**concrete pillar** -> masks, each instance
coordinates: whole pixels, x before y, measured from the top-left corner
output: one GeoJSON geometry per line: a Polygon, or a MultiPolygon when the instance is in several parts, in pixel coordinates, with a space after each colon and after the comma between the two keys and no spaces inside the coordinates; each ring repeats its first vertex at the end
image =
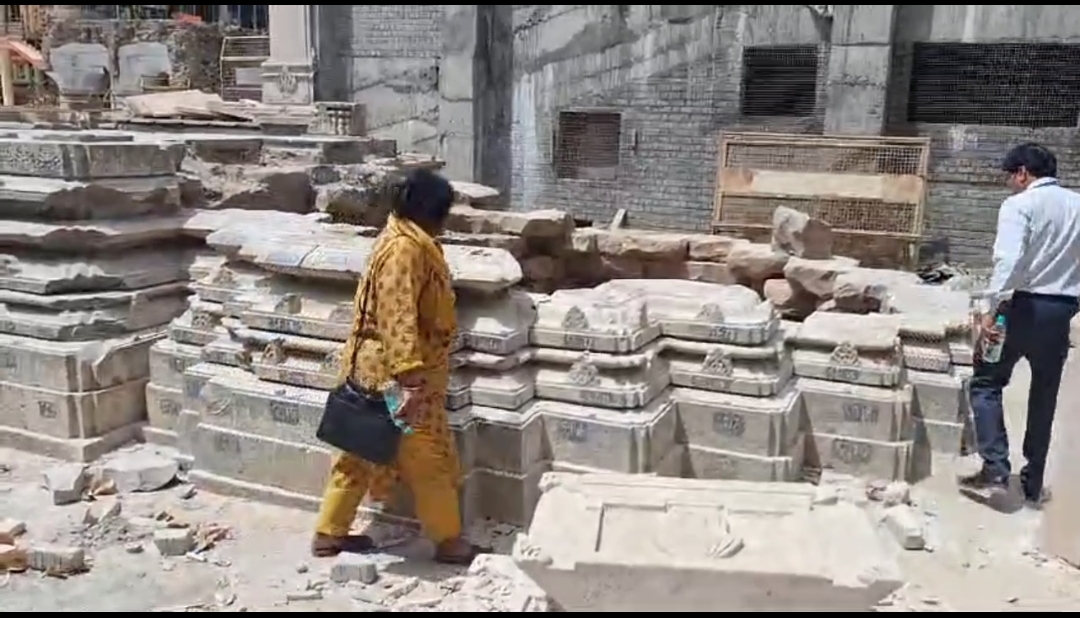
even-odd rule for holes
{"type": "Polygon", "coordinates": [[[825,133],[832,134],[879,135],[883,133],[886,116],[886,99],[892,52],[892,37],[895,12],[895,5],[831,5],[834,12],[831,34],[832,43],[826,80],[827,104],[825,118],[825,133]]]}
{"type": "Polygon", "coordinates": [[[474,73],[474,62],[477,46],[477,5],[444,5],[445,19],[443,26],[443,48],[439,71],[439,154],[447,163],[443,171],[447,177],[456,180],[473,181],[476,156],[476,128],[474,124],[474,107],[476,100],[474,73]]]}
{"type": "Polygon", "coordinates": [[[269,5],[270,58],[262,64],[263,90],[263,102],[274,104],[308,105],[314,103],[314,74],[315,66],[313,36],[312,5],[269,5]]]}

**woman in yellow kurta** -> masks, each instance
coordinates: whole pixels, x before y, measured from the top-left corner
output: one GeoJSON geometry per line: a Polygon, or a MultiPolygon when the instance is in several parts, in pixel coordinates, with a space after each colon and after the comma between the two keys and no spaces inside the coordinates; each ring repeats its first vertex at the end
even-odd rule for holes
{"type": "Polygon", "coordinates": [[[369,536],[348,534],[358,506],[368,491],[377,499],[385,499],[399,477],[412,489],[417,517],[436,546],[436,561],[467,564],[480,550],[462,539],[458,495],[460,473],[456,450],[444,405],[450,372],[449,353],[456,329],[454,301],[449,269],[440,245],[435,241],[449,213],[453,193],[449,182],[432,172],[420,169],[410,174],[394,204],[394,211],[376,243],[363,280],[372,279],[371,297],[364,302],[364,280],[358,287],[355,308],[367,307],[366,316],[356,315],[356,325],[342,355],[342,379],[349,378],[364,390],[377,391],[392,378],[402,386],[400,415],[413,431],[402,436],[396,462],[391,466],[377,466],[345,452],[335,458],[321,507],[311,552],[318,557],[372,549],[373,543],[369,536]]]}

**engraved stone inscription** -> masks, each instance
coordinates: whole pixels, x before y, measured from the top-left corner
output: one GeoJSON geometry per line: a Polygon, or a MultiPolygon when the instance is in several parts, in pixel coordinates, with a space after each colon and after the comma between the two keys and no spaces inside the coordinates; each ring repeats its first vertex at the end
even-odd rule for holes
{"type": "Polygon", "coordinates": [[[588,335],[566,333],[563,337],[563,344],[565,348],[591,350],[595,343],[595,337],[588,335]]]}
{"type": "Polygon", "coordinates": [[[239,455],[241,450],[241,444],[238,436],[224,433],[218,433],[213,436],[212,445],[214,450],[221,454],[228,455],[239,455]]]}
{"type": "Polygon", "coordinates": [[[489,352],[494,352],[502,349],[502,341],[496,337],[475,335],[468,335],[467,339],[469,347],[476,351],[489,352]]]}
{"type": "Polygon", "coordinates": [[[57,418],[58,412],[54,403],[45,401],[38,401],[38,410],[40,418],[52,419],[57,418]]]}
{"type": "Polygon", "coordinates": [[[720,435],[735,437],[740,437],[744,435],[746,428],[745,416],[734,412],[725,411],[723,412],[717,412],[713,414],[712,428],[714,432],[720,435]]]}
{"type": "Polygon", "coordinates": [[[581,421],[570,420],[566,419],[558,419],[556,425],[556,434],[558,438],[572,443],[579,444],[587,442],[588,438],[589,428],[587,424],[581,421]]]}
{"type": "Polygon", "coordinates": [[[216,319],[209,313],[202,311],[197,311],[192,314],[191,323],[193,329],[201,331],[208,331],[213,329],[216,324],[216,319]]]}
{"type": "Polygon", "coordinates": [[[737,331],[730,327],[719,325],[714,325],[709,328],[707,337],[711,341],[726,343],[735,343],[737,340],[737,331]]]}
{"type": "Polygon", "coordinates": [[[843,417],[846,422],[858,423],[875,424],[879,421],[880,413],[878,407],[861,403],[853,402],[849,402],[842,405],[843,417]]]}
{"type": "Polygon", "coordinates": [[[689,379],[691,387],[703,390],[718,391],[726,391],[731,388],[732,378],[721,376],[717,376],[701,374],[691,374],[689,379]]]}
{"type": "Polygon", "coordinates": [[[181,407],[179,403],[171,399],[159,399],[159,408],[162,415],[167,416],[178,416],[180,412],[181,407]]]}
{"type": "Polygon", "coordinates": [[[617,394],[610,391],[596,390],[581,390],[580,397],[582,402],[588,404],[609,407],[617,405],[621,403],[621,399],[617,394]]]}
{"type": "Polygon", "coordinates": [[[868,463],[872,457],[872,447],[868,444],[839,439],[833,439],[831,449],[833,456],[840,461],[848,464],[857,465],[868,463]]]}
{"type": "Polygon", "coordinates": [[[272,420],[279,423],[295,426],[300,424],[300,406],[295,402],[284,401],[275,399],[269,402],[269,413],[272,420]]]}
{"type": "Polygon", "coordinates": [[[589,322],[583,310],[579,307],[575,305],[570,308],[565,315],[561,327],[567,330],[584,331],[589,329],[589,322]]]}
{"type": "Polygon", "coordinates": [[[834,381],[853,382],[859,381],[862,375],[862,371],[856,368],[832,365],[828,365],[825,370],[826,379],[834,381]]]}
{"type": "Polygon", "coordinates": [[[301,324],[299,320],[288,318],[278,317],[277,316],[268,318],[267,325],[268,330],[287,333],[297,333],[301,332],[301,324]]]}

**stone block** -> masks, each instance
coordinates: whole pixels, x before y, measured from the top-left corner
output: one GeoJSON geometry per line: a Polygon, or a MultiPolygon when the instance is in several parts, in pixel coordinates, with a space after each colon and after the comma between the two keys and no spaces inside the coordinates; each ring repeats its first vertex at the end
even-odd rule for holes
{"type": "Polygon", "coordinates": [[[782,206],[774,209],[772,224],[772,247],[790,255],[810,259],[827,259],[832,257],[832,230],[829,224],[797,210],[782,206]]]}
{"type": "Polygon", "coordinates": [[[344,553],[335,558],[330,573],[330,580],[336,583],[359,582],[363,584],[374,584],[378,578],[378,568],[371,558],[354,554],[344,553]]]}
{"type": "Polygon", "coordinates": [[[753,243],[742,243],[734,245],[728,257],[728,268],[731,274],[738,283],[759,291],[767,279],[783,277],[784,267],[790,257],[787,253],[773,249],[770,245],[753,243]]]}
{"type": "Polygon", "coordinates": [[[614,297],[635,296],[645,298],[648,320],[658,322],[664,336],[690,340],[743,345],[760,345],[769,341],[775,333],[780,319],[770,303],[764,302],[756,292],[744,286],[723,285],[681,280],[659,280],[621,279],[603,284],[594,289],[600,294],[609,293],[614,297]]]}
{"type": "Polygon", "coordinates": [[[56,545],[46,545],[32,545],[28,553],[28,567],[36,571],[65,574],[73,574],[83,572],[87,567],[85,557],[85,552],[82,548],[56,545]]]}
{"type": "Polygon", "coordinates": [[[786,263],[783,271],[785,279],[789,282],[793,289],[813,297],[820,301],[832,299],[836,278],[842,273],[858,267],[858,262],[852,258],[838,257],[827,259],[809,259],[798,257],[791,257],[786,263]]]}
{"type": "Polygon", "coordinates": [[[560,350],[538,349],[534,351],[535,367],[535,393],[540,398],[605,408],[624,409],[636,408],[646,405],[661,394],[671,381],[667,362],[656,354],[655,348],[632,355],[577,353],[560,350]]]}
{"type": "Polygon", "coordinates": [[[226,304],[240,296],[265,287],[273,275],[248,265],[226,263],[215,268],[206,276],[192,282],[191,289],[204,301],[226,304]]]}
{"type": "Polygon", "coordinates": [[[819,433],[814,433],[808,442],[806,456],[806,464],[823,469],[831,469],[841,473],[878,480],[909,480],[912,476],[912,460],[913,442],[909,440],[890,442],[819,433]]]}
{"type": "Polygon", "coordinates": [[[107,141],[67,141],[44,135],[35,140],[22,137],[0,137],[0,174],[34,177],[87,180],[176,175],[183,157],[185,148],[183,143],[138,141],[118,139],[107,141]]]}
{"type": "Polygon", "coordinates": [[[794,374],[799,377],[870,386],[895,387],[901,383],[903,376],[902,356],[897,349],[889,352],[865,351],[857,351],[847,344],[840,344],[831,352],[797,349],[791,352],[794,374]]]}
{"type": "Polygon", "coordinates": [[[838,272],[832,286],[832,297],[838,309],[845,312],[856,313],[867,313],[880,312],[892,288],[898,285],[918,285],[921,281],[916,273],[883,269],[853,268],[838,272]]]}
{"type": "Polygon", "coordinates": [[[122,252],[115,255],[96,255],[85,257],[42,255],[3,256],[0,260],[0,289],[43,295],[80,293],[113,290],[136,290],[186,280],[195,254],[185,250],[167,251],[158,248],[151,250],[138,250],[122,252]]]}
{"type": "Polygon", "coordinates": [[[558,290],[548,297],[536,300],[537,317],[530,336],[531,343],[538,346],[595,352],[628,353],[638,349],[660,336],[660,325],[649,316],[645,298],[635,292],[589,289],[558,290]]]}
{"type": "Polygon", "coordinates": [[[31,387],[9,382],[0,382],[0,425],[62,439],[98,437],[125,426],[145,420],[145,408],[144,395],[146,380],[142,379],[119,384],[99,390],[79,392],[70,392],[31,387]]]}
{"type": "Polygon", "coordinates": [[[468,369],[455,371],[451,379],[451,393],[457,387],[463,395],[455,402],[451,402],[448,394],[448,408],[455,409],[462,407],[462,401],[466,405],[483,406],[507,410],[517,410],[533,399],[535,395],[535,381],[534,372],[527,368],[517,368],[503,372],[468,369]]]}
{"type": "Polygon", "coordinates": [[[531,296],[518,290],[511,290],[494,296],[488,295],[483,296],[466,294],[459,295],[457,304],[458,328],[464,338],[464,343],[468,348],[486,353],[503,355],[510,354],[528,345],[529,341],[529,332],[536,319],[536,310],[531,296]]]}
{"type": "Polygon", "coordinates": [[[192,437],[194,468],[190,477],[197,486],[201,484],[197,473],[207,473],[236,482],[236,490],[248,485],[262,486],[310,497],[320,496],[331,464],[330,449],[311,444],[288,441],[211,425],[204,422],[198,425],[192,437]]]}
{"type": "Polygon", "coordinates": [[[92,182],[0,175],[0,211],[6,218],[17,219],[64,221],[77,221],[174,214],[180,209],[180,194],[177,176],[168,176],[96,180],[92,182]]]}
{"type": "Polygon", "coordinates": [[[540,403],[544,422],[544,427],[551,458],[557,461],[611,471],[640,473],[654,470],[677,441],[677,416],[674,403],[668,396],[661,396],[643,408],[632,411],[617,411],[550,402],[540,403]]]}
{"type": "Polygon", "coordinates": [[[177,282],[135,291],[112,291],[51,295],[39,295],[0,289],[0,305],[3,309],[0,321],[0,333],[54,340],[82,340],[112,337],[143,330],[163,325],[182,312],[186,303],[186,284],[177,282]]]}
{"type": "Polygon", "coordinates": [[[936,373],[907,370],[907,379],[914,392],[914,414],[917,418],[937,422],[960,423],[971,414],[963,378],[953,373],[936,373]]]}
{"type": "Polygon", "coordinates": [[[179,343],[199,346],[203,346],[223,336],[227,336],[228,332],[222,325],[229,322],[224,317],[224,310],[221,304],[193,301],[190,307],[170,322],[168,329],[168,334],[170,339],[179,343]]]}
{"type": "Polygon", "coordinates": [[[543,421],[541,417],[542,407],[537,401],[520,410],[512,412],[473,405],[468,411],[473,421],[474,442],[472,464],[477,467],[502,472],[521,474],[533,469],[537,464],[547,459],[543,421]]]}
{"type": "Polygon", "coordinates": [[[814,488],[806,486],[610,475],[575,475],[552,473],[542,479],[542,494],[528,532],[518,537],[513,550],[514,561],[566,612],[867,611],[904,582],[894,555],[883,545],[873,523],[861,509],[845,502],[826,507],[813,507],[814,488]]]}
{"type": "Polygon", "coordinates": [[[769,345],[757,347],[711,344],[670,339],[663,341],[664,357],[668,362],[671,381],[675,386],[758,397],[767,397],[779,394],[791,378],[793,371],[791,362],[781,338],[777,336],[769,345]]]}
{"type": "Polygon", "coordinates": [[[774,398],[761,398],[680,388],[674,391],[682,436],[689,445],[769,457],[789,455],[796,444],[802,427],[801,408],[798,394],[793,388],[774,398]]]}
{"type": "Polygon", "coordinates": [[[814,432],[889,442],[911,438],[912,433],[912,391],[911,387],[887,388],[866,386],[800,378],[798,384],[810,429],[814,432]]]}
{"type": "Polygon", "coordinates": [[[148,372],[148,349],[165,335],[157,329],[114,338],[83,342],[58,342],[11,335],[0,335],[0,381],[26,386],[64,392],[94,391],[145,378],[148,372]]]}
{"type": "Polygon", "coordinates": [[[801,480],[803,472],[804,434],[798,434],[793,445],[788,450],[788,454],[780,456],[770,456],[692,445],[688,445],[685,452],[684,475],[690,478],[715,480],[719,479],[764,482],[788,482],[801,480]]]}
{"type": "Polygon", "coordinates": [[[157,491],[175,480],[180,468],[175,460],[149,452],[137,451],[136,452],[122,453],[112,458],[102,466],[102,478],[113,482],[118,491],[124,493],[157,491]]]}
{"type": "Polygon", "coordinates": [[[88,485],[87,467],[81,464],[73,463],[55,465],[46,470],[44,474],[44,482],[52,497],[53,504],[58,505],[70,504],[81,501],[88,485]]]}
{"type": "Polygon", "coordinates": [[[921,517],[911,506],[904,504],[899,504],[886,509],[884,515],[884,522],[886,527],[904,550],[920,550],[925,548],[926,544],[924,525],[921,517]]]}
{"type": "Polygon", "coordinates": [[[923,341],[907,338],[902,340],[902,353],[904,364],[909,370],[915,370],[921,372],[948,373],[952,365],[952,359],[948,345],[944,340],[932,341],[923,341]]]}
{"type": "Polygon", "coordinates": [[[560,244],[566,243],[575,229],[572,217],[566,212],[555,210],[507,211],[485,210],[463,205],[457,205],[452,208],[447,224],[447,229],[454,232],[474,234],[505,234],[533,239],[555,240],[560,244]]]}
{"type": "Polygon", "coordinates": [[[180,238],[187,215],[164,216],[79,222],[6,221],[0,229],[0,246],[9,246],[30,249],[71,252],[90,252],[117,251],[175,241],[180,238]]]}
{"type": "Polygon", "coordinates": [[[187,344],[183,344],[167,339],[163,339],[154,344],[149,350],[149,375],[151,382],[160,387],[167,387],[173,389],[183,389],[183,374],[186,368],[200,362],[201,358],[200,347],[187,344]]]}
{"type": "Polygon", "coordinates": [[[167,528],[154,531],[153,536],[154,545],[162,556],[171,557],[184,555],[193,549],[195,544],[194,531],[190,528],[167,528]]]}
{"type": "Polygon", "coordinates": [[[916,448],[925,448],[932,452],[954,455],[965,455],[974,447],[974,432],[970,419],[955,422],[915,419],[914,440],[916,448]]]}

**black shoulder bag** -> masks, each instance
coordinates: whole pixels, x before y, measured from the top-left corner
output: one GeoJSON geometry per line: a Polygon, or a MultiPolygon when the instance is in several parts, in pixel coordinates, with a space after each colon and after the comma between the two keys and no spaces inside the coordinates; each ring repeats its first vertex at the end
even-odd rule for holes
{"type": "Polygon", "coordinates": [[[377,274],[374,263],[364,284],[359,312],[357,329],[354,335],[356,343],[346,371],[346,380],[328,394],[322,418],[316,433],[317,439],[335,448],[375,464],[386,465],[395,462],[402,433],[392,418],[382,395],[364,390],[352,380],[356,359],[361,344],[367,336],[375,337],[372,329],[366,328],[369,317],[367,311],[369,298],[373,292],[372,282],[377,274]]]}

